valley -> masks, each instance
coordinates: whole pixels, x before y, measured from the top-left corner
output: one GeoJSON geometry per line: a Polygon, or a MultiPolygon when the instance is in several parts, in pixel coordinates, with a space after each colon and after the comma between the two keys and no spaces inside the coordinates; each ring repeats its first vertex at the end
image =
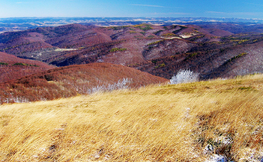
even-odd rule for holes
{"type": "Polygon", "coordinates": [[[41,27],[18,32],[1,33],[0,44],[0,51],[25,59],[38,60],[50,65],[61,67],[63,66],[101,62],[119,64],[137,69],[151,74],[169,79],[181,69],[188,69],[200,74],[201,79],[211,79],[221,77],[233,77],[239,75],[243,75],[262,72],[262,58],[261,56],[263,36],[259,25],[254,25],[250,26],[242,25],[224,24],[191,25],[175,25],[165,26],[146,24],[106,27],[101,27],[90,25],[73,24],[55,27],[41,27]]]}

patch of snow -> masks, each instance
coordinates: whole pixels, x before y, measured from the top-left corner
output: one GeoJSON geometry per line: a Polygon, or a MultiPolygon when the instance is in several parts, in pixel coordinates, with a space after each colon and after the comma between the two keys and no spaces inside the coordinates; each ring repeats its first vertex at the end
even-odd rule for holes
{"type": "Polygon", "coordinates": [[[204,154],[208,154],[213,152],[214,150],[214,149],[213,145],[209,144],[207,145],[206,145],[204,150],[204,154]]]}
{"type": "Polygon", "coordinates": [[[180,37],[185,38],[189,38],[196,35],[195,33],[191,33],[189,34],[185,34],[179,35],[180,37]]]}
{"type": "Polygon", "coordinates": [[[148,120],[153,121],[155,122],[159,120],[150,118],[150,119],[148,120]]]}
{"type": "Polygon", "coordinates": [[[180,37],[160,37],[163,39],[171,39],[169,40],[176,39],[183,39],[180,37]]]}
{"type": "Polygon", "coordinates": [[[231,138],[223,136],[221,136],[216,139],[214,140],[218,143],[221,143],[225,145],[229,145],[233,143],[233,140],[231,138]]]}
{"type": "Polygon", "coordinates": [[[36,155],[33,155],[34,158],[38,158],[40,156],[36,155]]]}
{"type": "Polygon", "coordinates": [[[99,154],[95,154],[94,157],[95,159],[99,159],[100,157],[100,155],[99,154]]]}
{"type": "Polygon", "coordinates": [[[55,130],[58,130],[63,131],[65,129],[63,128],[55,128],[55,130]]]}
{"type": "Polygon", "coordinates": [[[209,159],[204,162],[227,162],[227,161],[226,157],[225,157],[221,155],[213,154],[209,159]]]}
{"type": "Polygon", "coordinates": [[[189,118],[190,117],[190,113],[191,109],[190,108],[186,108],[185,118],[189,118]]]}
{"type": "Polygon", "coordinates": [[[69,51],[73,51],[78,49],[64,49],[58,48],[54,50],[57,52],[69,51]]]}

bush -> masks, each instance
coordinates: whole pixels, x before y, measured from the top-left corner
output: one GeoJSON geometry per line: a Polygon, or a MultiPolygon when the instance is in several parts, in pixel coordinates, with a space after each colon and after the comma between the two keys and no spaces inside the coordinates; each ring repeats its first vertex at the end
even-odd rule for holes
{"type": "Polygon", "coordinates": [[[195,73],[189,70],[179,70],[177,74],[170,79],[170,84],[177,84],[182,83],[195,82],[199,80],[199,73],[195,73]]]}
{"type": "Polygon", "coordinates": [[[158,44],[164,41],[165,40],[157,40],[159,41],[152,42],[148,44],[147,45],[147,46],[154,45],[158,44]]]}
{"type": "Polygon", "coordinates": [[[164,37],[173,37],[178,36],[176,34],[172,33],[168,33],[161,35],[164,37]]]}
{"type": "Polygon", "coordinates": [[[105,85],[97,86],[92,88],[87,91],[88,94],[90,94],[98,92],[104,92],[116,90],[125,89],[129,89],[129,85],[131,84],[132,80],[131,78],[123,78],[123,79],[118,81],[117,83],[105,85]]]}
{"type": "Polygon", "coordinates": [[[27,66],[27,64],[23,63],[17,63],[13,64],[13,66],[27,66]]]}
{"type": "Polygon", "coordinates": [[[165,63],[161,63],[163,64],[158,64],[160,65],[153,67],[156,69],[161,67],[165,67],[165,63]]]}
{"type": "Polygon", "coordinates": [[[130,34],[135,34],[137,32],[135,31],[129,31],[130,34]]]}
{"type": "Polygon", "coordinates": [[[128,48],[113,48],[109,51],[111,52],[124,51],[128,50],[126,49],[128,48]]]}
{"type": "Polygon", "coordinates": [[[16,63],[12,65],[15,66],[29,66],[40,67],[38,65],[34,65],[23,63],[16,63]]]}
{"type": "Polygon", "coordinates": [[[8,65],[8,63],[0,62],[0,65],[8,65]]]}

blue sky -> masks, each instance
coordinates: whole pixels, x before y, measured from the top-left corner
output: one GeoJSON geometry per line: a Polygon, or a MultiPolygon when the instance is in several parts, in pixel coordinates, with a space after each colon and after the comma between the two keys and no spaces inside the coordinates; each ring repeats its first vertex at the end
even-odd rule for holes
{"type": "Polygon", "coordinates": [[[209,17],[244,18],[258,18],[263,19],[263,0],[0,0],[0,18],[11,17],[209,17]]]}

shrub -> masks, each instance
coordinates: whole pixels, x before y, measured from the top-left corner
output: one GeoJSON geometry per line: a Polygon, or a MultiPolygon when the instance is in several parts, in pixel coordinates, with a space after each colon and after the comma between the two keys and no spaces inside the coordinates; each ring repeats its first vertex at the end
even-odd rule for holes
{"type": "Polygon", "coordinates": [[[129,31],[130,34],[135,34],[137,32],[135,31],[129,31]]]}
{"type": "Polygon", "coordinates": [[[145,35],[147,33],[145,32],[139,32],[143,35],[145,35]]]}
{"type": "Polygon", "coordinates": [[[191,52],[188,56],[188,58],[191,58],[197,56],[199,54],[196,52],[192,53],[191,52]]]}
{"type": "Polygon", "coordinates": [[[109,51],[111,52],[124,51],[128,50],[126,49],[128,48],[113,48],[109,51]]]}
{"type": "Polygon", "coordinates": [[[152,63],[156,64],[157,62],[157,60],[151,60],[152,63]]]}
{"type": "Polygon", "coordinates": [[[34,65],[23,63],[16,63],[12,65],[15,66],[29,66],[40,67],[38,65],[34,65]]]}
{"type": "Polygon", "coordinates": [[[165,67],[165,63],[161,63],[163,64],[158,64],[160,65],[153,67],[156,69],[161,67],[165,67]]]}
{"type": "Polygon", "coordinates": [[[177,84],[182,83],[195,82],[199,80],[199,73],[195,73],[189,70],[179,70],[177,74],[170,79],[170,84],[177,84]]]}
{"type": "Polygon", "coordinates": [[[171,37],[178,36],[176,34],[172,33],[168,33],[161,35],[164,37],[171,37]]]}
{"type": "Polygon", "coordinates": [[[13,66],[27,66],[27,64],[23,63],[17,63],[13,64],[13,66]]]}
{"type": "Polygon", "coordinates": [[[88,94],[90,94],[98,92],[104,92],[116,90],[125,89],[129,89],[129,85],[131,84],[132,80],[132,79],[127,78],[123,78],[123,79],[118,81],[117,83],[105,85],[97,86],[92,88],[87,91],[88,94]]]}
{"type": "Polygon", "coordinates": [[[239,55],[233,57],[226,61],[223,65],[225,65],[235,60],[236,59],[237,59],[243,56],[247,55],[247,53],[246,52],[242,52],[244,53],[240,53],[239,55]]]}
{"type": "Polygon", "coordinates": [[[152,35],[150,35],[146,38],[149,39],[153,39],[155,37],[152,35]]]}
{"type": "Polygon", "coordinates": [[[8,63],[0,62],[0,65],[8,65],[8,63]]]}
{"type": "Polygon", "coordinates": [[[158,44],[164,41],[165,40],[160,40],[147,44],[147,46],[154,45],[158,44]]]}

